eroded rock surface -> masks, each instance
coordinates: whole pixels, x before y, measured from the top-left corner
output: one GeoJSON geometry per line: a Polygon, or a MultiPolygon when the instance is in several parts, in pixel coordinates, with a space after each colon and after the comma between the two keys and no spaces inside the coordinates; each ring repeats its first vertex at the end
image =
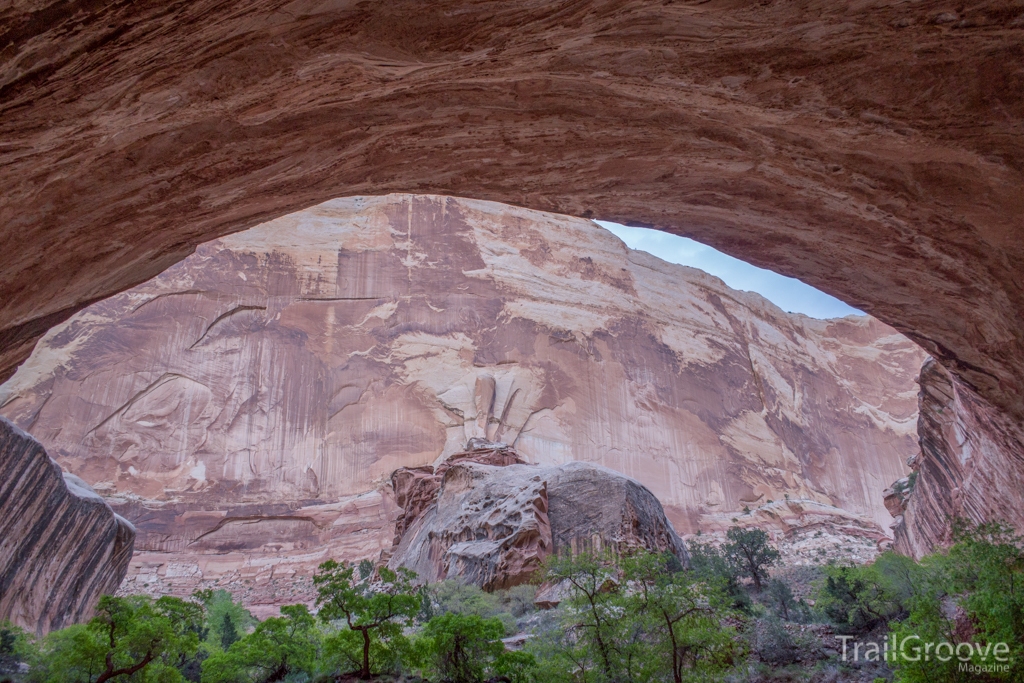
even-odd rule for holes
{"type": "Polygon", "coordinates": [[[938,363],[929,360],[921,370],[919,435],[921,452],[910,461],[915,475],[904,484],[897,482],[891,495],[896,549],[911,556],[920,557],[950,542],[953,522],[957,517],[972,523],[1000,520],[1024,532],[1024,507],[1020,503],[1024,480],[1024,429],[981,401],[938,363]]]}
{"type": "Polygon", "coordinates": [[[685,562],[688,556],[682,541],[672,527],[656,497],[638,482],[602,467],[578,462],[546,467],[522,464],[499,466],[480,464],[469,454],[435,475],[442,479],[432,504],[415,517],[398,544],[388,564],[412,569],[428,582],[458,578],[492,590],[524,583],[534,577],[546,557],[552,553],[612,550],[620,552],[641,548],[659,552],[670,551],[685,562]]]}
{"type": "Polygon", "coordinates": [[[115,593],[127,571],[133,548],[134,530],[128,522],[115,514],[103,499],[78,477],[64,473],[35,439],[0,417],[0,622],[8,621],[40,634],[89,619],[101,595],[115,593]]]}
{"type": "MultiPolygon", "coordinates": [[[[445,473],[449,467],[464,461],[471,461],[480,464],[502,466],[525,463],[515,450],[502,443],[492,443],[478,437],[470,440],[468,451],[454,454],[435,467],[427,466],[408,468],[401,468],[392,473],[390,481],[396,504],[403,510],[395,522],[395,546],[399,544],[406,531],[428,508],[434,504],[445,473]]],[[[493,378],[488,378],[488,385],[493,384],[493,378]]],[[[493,394],[493,387],[489,387],[488,391],[493,394]]]]}
{"type": "MultiPolygon", "coordinates": [[[[153,0],[116,4],[23,0],[0,8],[0,251],[5,255],[0,290],[0,377],[6,377],[45,331],[90,303],[141,282],[186,256],[199,243],[338,196],[406,191],[462,195],[577,215],[640,223],[694,236],[738,257],[807,281],[894,326],[924,346],[970,392],[1012,424],[1024,423],[1024,291],[1019,284],[1024,252],[1024,70],[1024,10],[1018,0],[964,2],[816,0],[800,3],[581,1],[557,6],[538,0],[497,3],[474,0],[365,2],[300,0],[283,5],[257,0],[244,8],[208,0],[177,4],[153,0]]],[[[1024,449],[1017,439],[1001,459],[1020,459],[1024,449]]],[[[1021,508],[1017,494],[999,504],[1021,508]]],[[[1002,443],[999,430],[980,439],[1002,443]]]]}
{"type": "Polygon", "coordinates": [[[870,562],[883,551],[891,548],[893,544],[891,533],[864,516],[816,501],[786,498],[780,501],[771,501],[740,513],[720,513],[703,516],[701,534],[692,536],[686,540],[719,545],[726,541],[726,534],[729,527],[757,528],[767,532],[773,544],[780,550],[784,564],[788,567],[810,565],[819,566],[831,561],[843,564],[852,562],[859,564],[870,562]]]}
{"type": "Polygon", "coordinates": [[[403,0],[381,3],[255,0],[244,7],[207,0],[171,5],[161,0],[59,6],[47,0],[23,0],[0,8],[0,187],[0,250],[6,256],[0,286],[0,368],[26,357],[35,338],[82,306],[152,277],[203,241],[339,196],[405,191],[461,195],[583,216],[645,223],[698,237],[735,255],[798,277],[907,332],[993,406],[1024,420],[1024,293],[1018,285],[1024,242],[1019,216],[1024,206],[1024,74],[1021,70],[1024,10],[1018,0],[985,0],[965,3],[831,0],[792,3],[581,1],[557,6],[545,1],[403,0]]]}
{"type": "Polygon", "coordinates": [[[917,375],[924,353],[894,330],[866,316],[821,321],[785,313],[756,294],[734,291],[707,274],[626,249],[617,238],[588,221],[485,202],[426,196],[394,195],[333,201],[215,242],[148,283],[90,307],[52,331],[11,381],[0,387],[0,411],[34,434],[66,468],[92,484],[139,527],[133,582],[172,582],[175,591],[199,581],[243,582],[268,602],[288,600],[295,578],[308,574],[327,555],[373,559],[392,546],[406,484],[386,485],[393,470],[439,464],[474,440],[512,444],[524,460],[547,466],[579,460],[602,465],[637,480],[656,495],[679,533],[695,533],[706,515],[733,513],[790,495],[862,516],[883,530],[892,522],[880,495],[885,486],[908,473],[905,461],[916,452],[917,375]]]}

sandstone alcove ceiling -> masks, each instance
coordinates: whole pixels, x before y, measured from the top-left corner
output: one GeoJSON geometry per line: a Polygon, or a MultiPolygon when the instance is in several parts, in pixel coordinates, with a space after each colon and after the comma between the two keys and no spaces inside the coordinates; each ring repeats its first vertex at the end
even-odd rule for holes
{"type": "Polygon", "coordinates": [[[25,1],[0,9],[0,224],[4,263],[0,280],[0,376],[8,376],[46,329],[87,304],[150,278],[205,241],[337,196],[405,191],[450,194],[660,228],[692,236],[735,256],[803,280],[902,330],[952,371],[975,422],[1009,452],[1019,452],[1019,425],[1024,413],[1024,293],[1019,282],[1024,253],[1024,3],[1012,0],[950,4],[943,2],[747,2],[533,1],[350,2],[346,0],[234,3],[149,1],[105,5],[25,1]]]}

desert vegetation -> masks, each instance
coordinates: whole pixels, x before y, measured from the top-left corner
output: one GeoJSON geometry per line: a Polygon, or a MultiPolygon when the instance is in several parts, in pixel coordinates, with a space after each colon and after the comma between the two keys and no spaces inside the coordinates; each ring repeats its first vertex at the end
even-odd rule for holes
{"type": "Polygon", "coordinates": [[[201,591],[190,598],[104,597],[93,620],[36,638],[7,624],[0,632],[0,679],[28,683],[243,683],[356,681],[363,680],[445,683],[627,683],[703,681],[984,681],[1024,681],[1024,552],[1021,539],[996,522],[976,527],[957,525],[952,547],[919,561],[887,552],[867,566],[824,565],[791,586],[775,568],[780,560],[763,531],[733,529],[721,545],[691,541],[691,565],[686,569],[674,555],[646,552],[551,557],[534,584],[489,593],[451,580],[422,586],[410,571],[328,561],[313,577],[319,595],[312,609],[302,604],[282,607],[280,616],[257,621],[225,591],[201,591]],[[928,643],[949,643],[950,658],[937,649],[915,659],[914,648],[928,643]],[[892,657],[889,646],[906,641],[903,657],[892,657]]]}

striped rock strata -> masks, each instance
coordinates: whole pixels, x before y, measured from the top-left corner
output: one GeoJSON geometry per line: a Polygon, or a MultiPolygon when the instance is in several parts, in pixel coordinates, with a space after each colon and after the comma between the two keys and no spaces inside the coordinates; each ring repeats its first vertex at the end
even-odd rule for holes
{"type": "Polygon", "coordinates": [[[928,360],[920,372],[920,415],[918,427],[921,452],[909,461],[914,473],[887,490],[886,501],[895,517],[895,547],[898,551],[918,558],[950,543],[953,523],[958,518],[970,523],[998,520],[1008,524],[1020,533],[1024,533],[1024,507],[1013,503],[1024,489],[1024,426],[991,408],[935,361],[928,360]]]}
{"type": "Polygon", "coordinates": [[[135,533],[131,524],[113,512],[104,500],[75,475],[64,473],[36,440],[0,417],[0,623],[7,620],[40,634],[88,619],[101,595],[114,593],[125,576],[132,553],[135,533]]]}

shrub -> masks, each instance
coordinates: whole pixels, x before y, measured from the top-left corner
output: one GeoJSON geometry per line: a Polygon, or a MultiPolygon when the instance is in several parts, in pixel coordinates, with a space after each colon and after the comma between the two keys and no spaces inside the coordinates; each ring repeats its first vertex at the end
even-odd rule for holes
{"type": "Polygon", "coordinates": [[[840,632],[850,634],[863,634],[905,615],[905,597],[901,594],[896,577],[889,575],[886,570],[892,570],[902,566],[900,562],[887,560],[867,566],[833,566],[826,568],[826,578],[818,592],[816,607],[834,623],[840,632]]]}
{"type": "Polygon", "coordinates": [[[794,663],[799,660],[799,649],[797,643],[778,618],[773,616],[758,619],[754,624],[751,636],[752,648],[763,662],[774,665],[786,665],[794,663]]]}
{"type": "Polygon", "coordinates": [[[427,676],[436,676],[438,683],[478,683],[493,674],[495,662],[505,651],[501,638],[505,635],[504,627],[499,619],[449,612],[434,617],[427,623],[417,644],[425,659],[427,676]]]}
{"type": "Polygon", "coordinates": [[[769,544],[767,533],[759,529],[745,529],[735,526],[727,530],[727,541],[722,549],[725,557],[731,563],[738,574],[752,579],[755,591],[760,592],[762,587],[762,583],[768,579],[768,569],[779,562],[781,558],[780,552],[769,544]]]}
{"type": "Polygon", "coordinates": [[[799,617],[798,605],[788,584],[779,579],[773,579],[768,582],[765,593],[770,605],[776,612],[778,616],[787,621],[790,621],[792,617],[799,617]]]}

